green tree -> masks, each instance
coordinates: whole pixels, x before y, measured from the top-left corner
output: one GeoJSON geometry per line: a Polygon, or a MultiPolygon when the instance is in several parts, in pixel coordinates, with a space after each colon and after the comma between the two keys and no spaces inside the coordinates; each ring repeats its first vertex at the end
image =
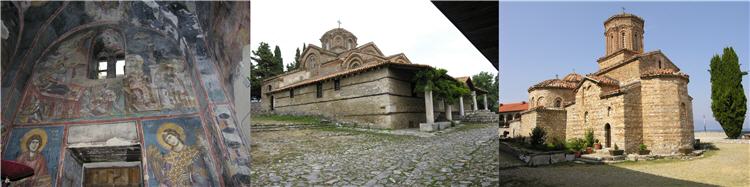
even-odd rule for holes
{"type": "Polygon", "coordinates": [[[275,57],[273,53],[272,53],[268,44],[264,42],[261,42],[257,49],[252,51],[251,61],[252,60],[256,62],[251,65],[251,77],[250,75],[251,83],[251,97],[256,98],[260,98],[261,88],[263,79],[277,75],[283,72],[283,65],[281,65],[280,56],[280,51],[277,45],[276,50],[278,50],[278,58],[275,57]]]}
{"type": "Polygon", "coordinates": [[[722,56],[714,55],[711,60],[710,65],[711,82],[712,102],[711,107],[715,118],[721,125],[726,135],[730,138],[735,139],[740,136],[747,109],[747,101],[741,81],[743,76],[748,73],[740,71],[740,66],[738,58],[732,47],[724,48],[722,56]]]}
{"type": "MultiPolygon", "coordinates": [[[[497,112],[498,108],[498,91],[499,93],[498,86],[498,76],[493,76],[492,73],[482,71],[478,74],[472,76],[471,78],[474,86],[482,89],[488,92],[487,96],[488,102],[488,108],[492,111],[497,112]]],[[[480,105],[483,107],[484,102],[478,102],[478,105],[480,105]]]]}
{"type": "Polygon", "coordinates": [[[415,92],[432,91],[434,96],[437,98],[443,99],[445,101],[449,104],[453,104],[460,96],[465,95],[469,93],[469,89],[461,83],[457,81],[448,75],[447,74],[447,70],[443,69],[428,69],[417,72],[413,80],[415,83],[415,92]]]}
{"type": "Polygon", "coordinates": [[[287,71],[291,71],[297,69],[299,66],[300,51],[297,47],[294,59],[294,61],[289,64],[286,65],[287,71]]]}
{"type": "Polygon", "coordinates": [[[283,72],[284,71],[283,60],[279,46],[275,46],[275,48],[273,58],[272,72],[274,72],[274,74],[279,74],[283,72]]]}

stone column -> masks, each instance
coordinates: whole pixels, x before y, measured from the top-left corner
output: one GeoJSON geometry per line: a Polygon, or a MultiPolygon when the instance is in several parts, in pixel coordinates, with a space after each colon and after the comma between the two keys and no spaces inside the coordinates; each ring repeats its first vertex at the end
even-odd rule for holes
{"type": "Polygon", "coordinates": [[[430,124],[434,123],[434,114],[433,105],[432,92],[430,91],[425,91],[425,107],[426,119],[426,123],[430,124]]]}
{"type": "Polygon", "coordinates": [[[459,100],[460,116],[463,117],[465,115],[464,108],[463,96],[461,96],[460,98],[459,96],[459,100]]]}
{"type": "Polygon", "coordinates": [[[484,106],[484,110],[488,110],[487,95],[485,94],[483,94],[483,100],[484,106]]]}
{"type": "Polygon", "coordinates": [[[478,107],[476,97],[476,91],[472,91],[471,93],[473,102],[473,110],[476,110],[474,111],[478,110],[478,107]]]}
{"type": "Polygon", "coordinates": [[[452,121],[452,105],[447,103],[445,103],[446,108],[445,112],[446,118],[448,121],[452,121]]]}

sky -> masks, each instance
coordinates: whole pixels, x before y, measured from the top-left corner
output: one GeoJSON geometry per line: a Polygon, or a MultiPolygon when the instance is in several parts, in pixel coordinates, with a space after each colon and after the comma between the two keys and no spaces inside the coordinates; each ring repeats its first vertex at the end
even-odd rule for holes
{"type": "MultiPolygon", "coordinates": [[[[640,16],[645,20],[644,51],[660,50],[685,73],[691,77],[688,86],[689,95],[693,97],[693,109],[694,125],[696,130],[704,130],[704,115],[707,129],[712,130],[722,129],[711,113],[709,61],[713,55],[722,53],[723,48],[731,46],[738,55],[742,70],[747,72],[750,68],[749,44],[750,6],[748,2],[564,2],[500,2],[500,80],[500,103],[526,101],[529,86],[544,80],[555,78],[556,74],[562,77],[573,71],[580,74],[594,73],[598,68],[596,59],[603,56],[605,52],[605,46],[603,22],[612,15],[625,11],[640,16]]],[[[750,94],[750,79],[746,76],[742,79],[746,95],[750,94]]],[[[750,129],[750,119],[746,119],[743,128],[750,129]]]]}
{"type": "Polygon", "coordinates": [[[293,61],[296,48],[302,49],[303,43],[321,46],[320,37],[326,32],[339,26],[337,21],[341,22],[340,27],[352,32],[357,38],[357,44],[362,45],[372,41],[386,56],[403,53],[415,64],[425,64],[448,70],[448,74],[455,77],[475,75],[482,71],[492,72],[494,76],[497,71],[491,64],[441,12],[428,0],[323,0],[319,1],[299,0],[253,0],[251,8],[251,30],[252,49],[256,50],[260,42],[270,43],[271,51],[276,44],[280,47],[285,65],[293,61]]]}

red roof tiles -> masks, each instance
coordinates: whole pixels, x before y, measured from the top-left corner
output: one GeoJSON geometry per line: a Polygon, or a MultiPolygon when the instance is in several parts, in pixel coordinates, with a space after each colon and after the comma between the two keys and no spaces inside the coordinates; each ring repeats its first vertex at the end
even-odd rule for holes
{"type": "Polygon", "coordinates": [[[528,103],[526,102],[521,102],[517,103],[509,103],[505,104],[501,103],[499,107],[499,112],[503,113],[504,112],[510,112],[519,111],[523,111],[528,109],[528,103]]]}

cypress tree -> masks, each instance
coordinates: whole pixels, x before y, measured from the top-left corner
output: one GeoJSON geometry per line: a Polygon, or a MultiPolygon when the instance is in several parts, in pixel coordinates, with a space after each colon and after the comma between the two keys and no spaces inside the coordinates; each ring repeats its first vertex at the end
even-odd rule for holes
{"type": "Polygon", "coordinates": [[[710,61],[711,89],[712,94],[711,97],[712,101],[711,106],[715,119],[720,123],[726,135],[730,138],[735,139],[740,136],[747,108],[746,104],[747,100],[745,96],[743,87],[741,81],[746,72],[741,72],[738,58],[732,47],[725,48],[721,56],[715,54],[710,61]]]}

